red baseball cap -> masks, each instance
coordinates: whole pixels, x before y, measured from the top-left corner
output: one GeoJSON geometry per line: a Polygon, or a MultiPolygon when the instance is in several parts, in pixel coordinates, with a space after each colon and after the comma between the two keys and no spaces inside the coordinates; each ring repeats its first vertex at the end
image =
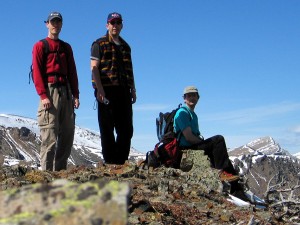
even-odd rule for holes
{"type": "Polygon", "coordinates": [[[116,12],[112,12],[114,13],[110,13],[107,18],[107,22],[109,22],[115,19],[121,20],[122,22],[122,18],[121,14],[120,14],[116,12]]]}

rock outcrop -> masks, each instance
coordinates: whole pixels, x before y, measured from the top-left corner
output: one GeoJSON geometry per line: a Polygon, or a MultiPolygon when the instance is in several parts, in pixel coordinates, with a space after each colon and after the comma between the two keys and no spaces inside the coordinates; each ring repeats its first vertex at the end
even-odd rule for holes
{"type": "Polygon", "coordinates": [[[84,184],[71,182],[64,179],[59,179],[49,183],[28,185],[18,189],[10,189],[0,193],[0,224],[11,224],[34,225],[46,224],[65,225],[65,224],[72,225],[82,224],[82,225],[105,224],[113,224],[126,225],[128,216],[127,209],[127,201],[129,197],[129,189],[128,184],[115,181],[111,181],[107,182],[103,181],[82,183],[84,184]]]}
{"type": "Polygon", "coordinates": [[[133,162],[127,162],[123,165],[105,165],[100,161],[97,168],[83,166],[70,168],[64,171],[56,172],[49,172],[33,169],[25,164],[12,167],[2,167],[0,172],[2,176],[1,181],[1,199],[5,199],[1,204],[1,214],[0,224],[63,224],[87,224],[124,224],[122,219],[126,213],[123,208],[125,201],[128,215],[126,224],[208,224],[248,224],[250,220],[254,224],[280,224],[267,209],[255,209],[251,204],[246,204],[242,207],[229,202],[230,196],[222,192],[223,186],[219,180],[216,171],[211,169],[207,157],[200,151],[189,150],[185,152],[181,165],[183,170],[161,167],[152,170],[144,169],[133,162]],[[40,213],[40,216],[31,216],[35,213],[40,213]],[[110,207],[115,207],[115,211],[110,211],[110,207]],[[119,222],[112,222],[115,217],[119,222]],[[105,223],[102,221],[112,221],[105,223]],[[129,193],[128,201],[126,200],[129,193]]]}

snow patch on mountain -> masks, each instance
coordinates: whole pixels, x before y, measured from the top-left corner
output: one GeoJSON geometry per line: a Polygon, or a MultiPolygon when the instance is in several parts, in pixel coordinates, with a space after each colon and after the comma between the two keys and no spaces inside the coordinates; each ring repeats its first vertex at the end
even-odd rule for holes
{"type": "Polygon", "coordinates": [[[272,137],[261,137],[250,142],[245,145],[241,146],[242,147],[235,148],[229,151],[229,154],[232,155],[236,156],[245,155],[249,154],[254,156],[257,155],[282,155],[280,156],[285,155],[291,156],[291,154],[287,151],[281,148],[281,146],[277,143],[275,141],[272,137]]]}
{"type": "Polygon", "coordinates": [[[300,152],[293,155],[299,159],[300,159],[300,152]]]}
{"type": "MultiPolygon", "coordinates": [[[[26,127],[36,134],[38,137],[40,134],[40,132],[37,121],[33,119],[20,116],[4,114],[0,114],[0,125],[4,126],[5,127],[16,127],[20,128],[22,127],[26,127]]],[[[87,129],[82,128],[77,126],[75,126],[74,145],[75,146],[77,145],[82,146],[86,146],[99,150],[103,149],[101,147],[100,135],[97,132],[87,129]]]]}
{"type": "MultiPolygon", "coordinates": [[[[74,137],[73,148],[81,155],[87,153],[91,153],[97,155],[103,159],[101,143],[101,138],[99,132],[94,131],[89,129],[82,128],[78,126],[75,126],[75,132],[74,137]]],[[[24,126],[36,134],[36,138],[40,136],[40,132],[37,120],[20,116],[7,114],[0,114],[0,126],[5,128],[12,127],[16,127],[20,129],[24,126]]],[[[18,143],[15,142],[13,138],[9,138],[17,148],[21,155],[23,155],[26,161],[32,161],[32,159],[29,155],[28,158],[26,151],[23,151],[21,146],[18,146],[18,143]]],[[[145,158],[145,154],[140,152],[131,146],[130,154],[129,157],[138,158],[145,158]]],[[[8,160],[10,164],[15,164],[14,161],[18,162],[20,160],[16,160],[12,158],[8,160]]],[[[68,158],[72,162],[72,158],[68,158]]],[[[7,160],[9,158],[6,156],[7,160]]]]}

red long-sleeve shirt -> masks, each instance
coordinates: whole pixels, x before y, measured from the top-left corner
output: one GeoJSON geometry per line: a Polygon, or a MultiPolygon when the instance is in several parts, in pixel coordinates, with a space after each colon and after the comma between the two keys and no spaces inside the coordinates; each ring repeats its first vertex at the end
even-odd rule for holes
{"type": "Polygon", "coordinates": [[[48,76],[46,74],[56,73],[67,77],[67,79],[70,84],[71,91],[74,98],[79,98],[78,79],[76,67],[71,46],[65,42],[64,46],[62,47],[59,40],[53,40],[48,37],[46,39],[49,44],[49,51],[56,51],[60,52],[59,55],[59,59],[57,58],[58,56],[56,53],[49,53],[46,62],[44,62],[45,59],[43,55],[43,45],[44,45],[42,41],[37,42],[33,47],[33,77],[36,90],[38,94],[42,100],[48,97],[46,91],[47,83],[44,82],[52,83],[56,83],[53,76],[46,77],[48,76]],[[58,51],[61,48],[65,49],[62,51],[58,51]]]}

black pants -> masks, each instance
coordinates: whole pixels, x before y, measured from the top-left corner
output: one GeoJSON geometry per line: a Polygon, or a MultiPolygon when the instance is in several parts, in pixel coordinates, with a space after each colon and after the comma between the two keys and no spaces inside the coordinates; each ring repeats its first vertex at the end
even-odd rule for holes
{"type": "Polygon", "coordinates": [[[209,157],[211,164],[212,167],[218,169],[222,169],[225,171],[236,175],[237,173],[234,169],[234,168],[229,158],[225,141],[224,137],[220,135],[217,135],[206,139],[202,142],[201,143],[191,147],[191,149],[195,149],[204,150],[205,155],[209,157]]]}
{"type": "Polygon", "coordinates": [[[133,135],[133,118],[130,88],[121,86],[117,86],[115,87],[104,87],[106,97],[109,101],[108,105],[103,104],[98,101],[98,119],[101,137],[102,151],[103,157],[106,163],[117,164],[124,164],[125,161],[128,160],[131,144],[131,139],[133,135]]]}

